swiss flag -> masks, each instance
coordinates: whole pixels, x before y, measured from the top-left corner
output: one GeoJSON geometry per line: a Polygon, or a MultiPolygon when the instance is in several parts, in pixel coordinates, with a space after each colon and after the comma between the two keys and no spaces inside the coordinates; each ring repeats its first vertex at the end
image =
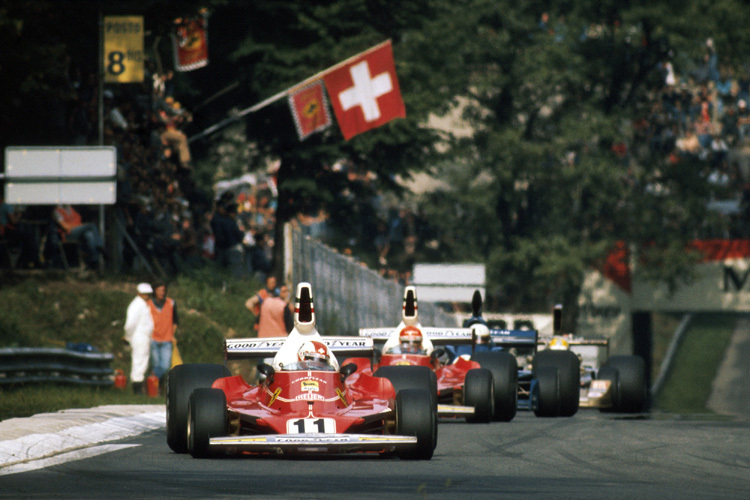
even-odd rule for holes
{"type": "Polygon", "coordinates": [[[380,126],[396,118],[404,118],[406,114],[396,75],[391,42],[387,41],[346,61],[324,75],[323,78],[336,116],[343,135],[346,140],[358,134],[380,126]]]}

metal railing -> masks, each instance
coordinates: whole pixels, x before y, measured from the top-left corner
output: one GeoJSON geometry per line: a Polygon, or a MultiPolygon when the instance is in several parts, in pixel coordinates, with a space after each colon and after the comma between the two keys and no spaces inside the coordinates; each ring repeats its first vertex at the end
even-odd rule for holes
{"type": "MultiPolygon", "coordinates": [[[[401,320],[404,286],[391,280],[386,280],[360,262],[351,257],[343,255],[287,224],[285,228],[285,280],[295,286],[300,281],[309,282],[312,286],[318,330],[325,335],[357,335],[359,328],[397,326],[401,320]]],[[[420,323],[425,326],[455,326],[455,318],[433,304],[419,301],[419,289],[417,293],[420,323]]]]}
{"type": "Polygon", "coordinates": [[[0,385],[5,385],[48,382],[68,383],[103,386],[113,384],[112,353],[79,352],[61,348],[1,348],[0,353],[0,385]]]}

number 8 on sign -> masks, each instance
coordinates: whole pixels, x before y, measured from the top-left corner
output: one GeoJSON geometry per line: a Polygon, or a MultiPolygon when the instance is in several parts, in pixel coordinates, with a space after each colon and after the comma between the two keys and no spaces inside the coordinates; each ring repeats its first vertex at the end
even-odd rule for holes
{"type": "Polygon", "coordinates": [[[106,83],[133,83],[142,82],[144,77],[143,51],[144,41],[143,16],[108,16],[104,18],[103,31],[103,41],[104,57],[103,64],[106,83]]]}

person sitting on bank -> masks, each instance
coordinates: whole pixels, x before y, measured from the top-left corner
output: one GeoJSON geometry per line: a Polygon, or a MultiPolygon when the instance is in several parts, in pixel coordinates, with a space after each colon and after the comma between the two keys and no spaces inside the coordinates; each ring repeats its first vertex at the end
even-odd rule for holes
{"type": "Polygon", "coordinates": [[[95,224],[91,223],[83,223],[80,213],[70,205],[58,205],[55,209],[53,214],[54,220],[59,229],[60,237],[63,242],[69,241],[79,243],[83,251],[86,265],[90,269],[98,269],[100,256],[104,249],[104,245],[103,240],[95,224]]]}

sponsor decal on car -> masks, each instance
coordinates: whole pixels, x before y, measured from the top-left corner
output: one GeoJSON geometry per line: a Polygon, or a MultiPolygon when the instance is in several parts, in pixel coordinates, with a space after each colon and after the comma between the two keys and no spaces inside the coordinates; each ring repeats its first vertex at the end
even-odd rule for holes
{"type": "Polygon", "coordinates": [[[314,391],[318,392],[319,390],[319,384],[317,381],[311,380],[303,380],[301,383],[301,390],[304,391],[314,391]]]}
{"type": "Polygon", "coordinates": [[[281,388],[277,388],[272,395],[268,403],[269,408],[275,401],[278,397],[282,391],[282,389],[281,388]]]}

